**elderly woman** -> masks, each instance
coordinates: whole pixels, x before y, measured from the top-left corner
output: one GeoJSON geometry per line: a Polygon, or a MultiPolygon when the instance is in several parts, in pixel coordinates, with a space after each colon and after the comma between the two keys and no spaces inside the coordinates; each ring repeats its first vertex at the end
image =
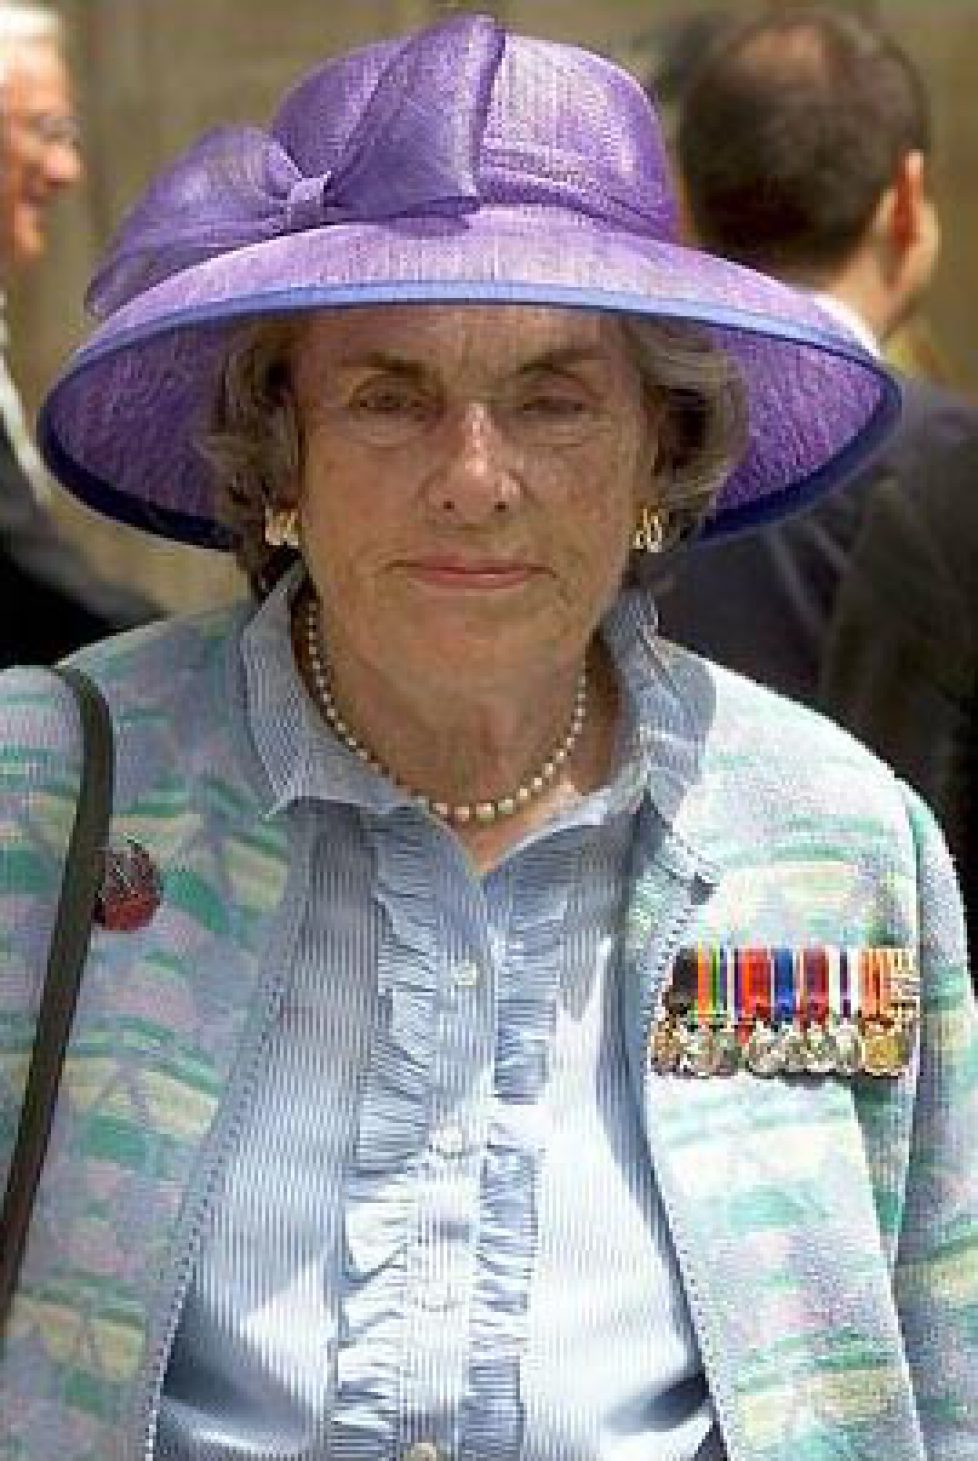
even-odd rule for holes
{"type": "MultiPolygon", "coordinates": [[[[208,136],[154,185],[124,225],[90,295],[101,324],[55,386],[42,413],[43,449],[70,488],[108,514],[187,541],[234,543],[256,589],[254,604],[109,640],[78,658],[111,704],[117,785],[108,862],[144,895],[122,917],[109,887],[93,935],[0,1369],[6,1454],[21,1460],[402,1458],[406,1461],[670,1461],[978,1457],[978,1041],[952,875],[928,814],[871,756],[834,727],[656,638],[647,569],[674,541],[750,525],[805,500],[863,457],[894,415],[889,380],[812,305],[772,282],[680,247],[656,123],[635,83],[596,55],[505,33],[493,20],[469,16],[329,62],[290,92],[269,132],[235,127],[208,136]]],[[[47,672],[24,669],[1,680],[4,1141],[15,1129],[77,778],[80,735],[68,690],[47,672]]]]}

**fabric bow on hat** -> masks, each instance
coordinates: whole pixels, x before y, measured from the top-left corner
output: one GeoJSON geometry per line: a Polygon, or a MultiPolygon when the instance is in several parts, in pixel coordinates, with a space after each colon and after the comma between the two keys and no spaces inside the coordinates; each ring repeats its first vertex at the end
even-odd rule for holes
{"type": "Polygon", "coordinates": [[[103,319],[144,290],[197,262],[287,233],[334,224],[377,221],[430,214],[461,216],[480,207],[477,168],[493,83],[505,46],[505,32],[488,17],[461,17],[444,28],[457,28],[457,48],[433,48],[426,32],[400,49],[385,69],[334,166],[319,176],[306,176],[276,138],[256,126],[225,126],[209,132],[157,181],[123,223],[108,256],[91,283],[85,302],[93,315],[103,319]],[[418,106],[420,92],[426,93],[434,104],[418,106]]]}

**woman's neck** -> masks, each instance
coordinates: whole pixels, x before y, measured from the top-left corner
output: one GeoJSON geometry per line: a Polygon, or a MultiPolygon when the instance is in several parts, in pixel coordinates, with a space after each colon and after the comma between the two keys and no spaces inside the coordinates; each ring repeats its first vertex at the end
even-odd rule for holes
{"type": "MultiPolygon", "coordinates": [[[[539,784],[545,766],[566,743],[573,725],[582,665],[572,663],[503,690],[491,683],[463,685],[446,679],[429,684],[391,679],[332,645],[326,673],[335,708],[353,736],[392,779],[411,792],[451,808],[492,805],[496,812],[484,821],[474,816],[464,823],[451,816],[448,821],[482,872],[532,830],[605,782],[610,767],[617,716],[615,679],[603,647],[595,642],[588,655],[585,712],[567,754],[539,784]],[[512,800],[517,804],[515,812],[498,811],[512,800]]],[[[301,597],[293,617],[293,641],[299,668],[315,703],[325,708],[308,642],[306,603],[301,597]]]]}

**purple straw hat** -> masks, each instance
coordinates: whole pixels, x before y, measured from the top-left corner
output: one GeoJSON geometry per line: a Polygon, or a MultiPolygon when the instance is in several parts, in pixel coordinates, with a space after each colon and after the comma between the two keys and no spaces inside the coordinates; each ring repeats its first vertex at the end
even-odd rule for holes
{"type": "Polygon", "coordinates": [[[705,538],[770,519],[809,500],[855,467],[883,437],[898,412],[898,389],[884,370],[807,297],[752,271],[680,244],[667,158],[655,116],[637,81],[609,62],[584,50],[510,34],[488,17],[466,15],[326,62],[290,91],[269,130],[236,125],[209,133],[154,182],[124,222],[89,291],[88,304],[100,323],[55,383],[42,409],[39,431],[45,460],[70,490],[102,513],[169,537],[206,546],[228,546],[228,534],[216,519],[211,474],[197,446],[211,410],[219,364],[236,327],[263,316],[371,304],[496,302],[587,308],[700,324],[737,360],[749,397],[750,444],[746,456],[722,488],[703,531],[705,538]]]}

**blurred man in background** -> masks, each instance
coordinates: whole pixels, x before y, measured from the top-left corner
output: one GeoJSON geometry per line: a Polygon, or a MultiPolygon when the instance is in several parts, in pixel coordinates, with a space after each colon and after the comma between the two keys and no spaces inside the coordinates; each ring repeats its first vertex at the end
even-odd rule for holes
{"type": "MultiPolygon", "coordinates": [[[[835,717],[872,746],[932,803],[957,854],[972,924],[978,914],[978,879],[967,829],[978,817],[976,782],[978,499],[978,410],[935,385],[905,378],[902,426],[872,466],[788,524],[688,553],[659,595],[662,632],[835,717]]],[[[939,250],[939,223],[930,187],[931,133],[928,98],[907,54],[875,26],[837,8],[795,7],[741,24],[711,50],[682,92],[675,145],[691,226],[704,247],[817,292],[824,306],[873,352],[912,314],[931,280],[939,250]]]]}
{"type": "Polygon", "coordinates": [[[43,6],[0,0],[0,667],[19,662],[50,662],[84,643],[151,617],[150,604],[99,579],[72,545],[62,538],[43,507],[51,490],[33,444],[18,394],[8,368],[4,297],[20,273],[44,256],[50,203],[82,178],[82,163],[59,18],[43,6]]]}

